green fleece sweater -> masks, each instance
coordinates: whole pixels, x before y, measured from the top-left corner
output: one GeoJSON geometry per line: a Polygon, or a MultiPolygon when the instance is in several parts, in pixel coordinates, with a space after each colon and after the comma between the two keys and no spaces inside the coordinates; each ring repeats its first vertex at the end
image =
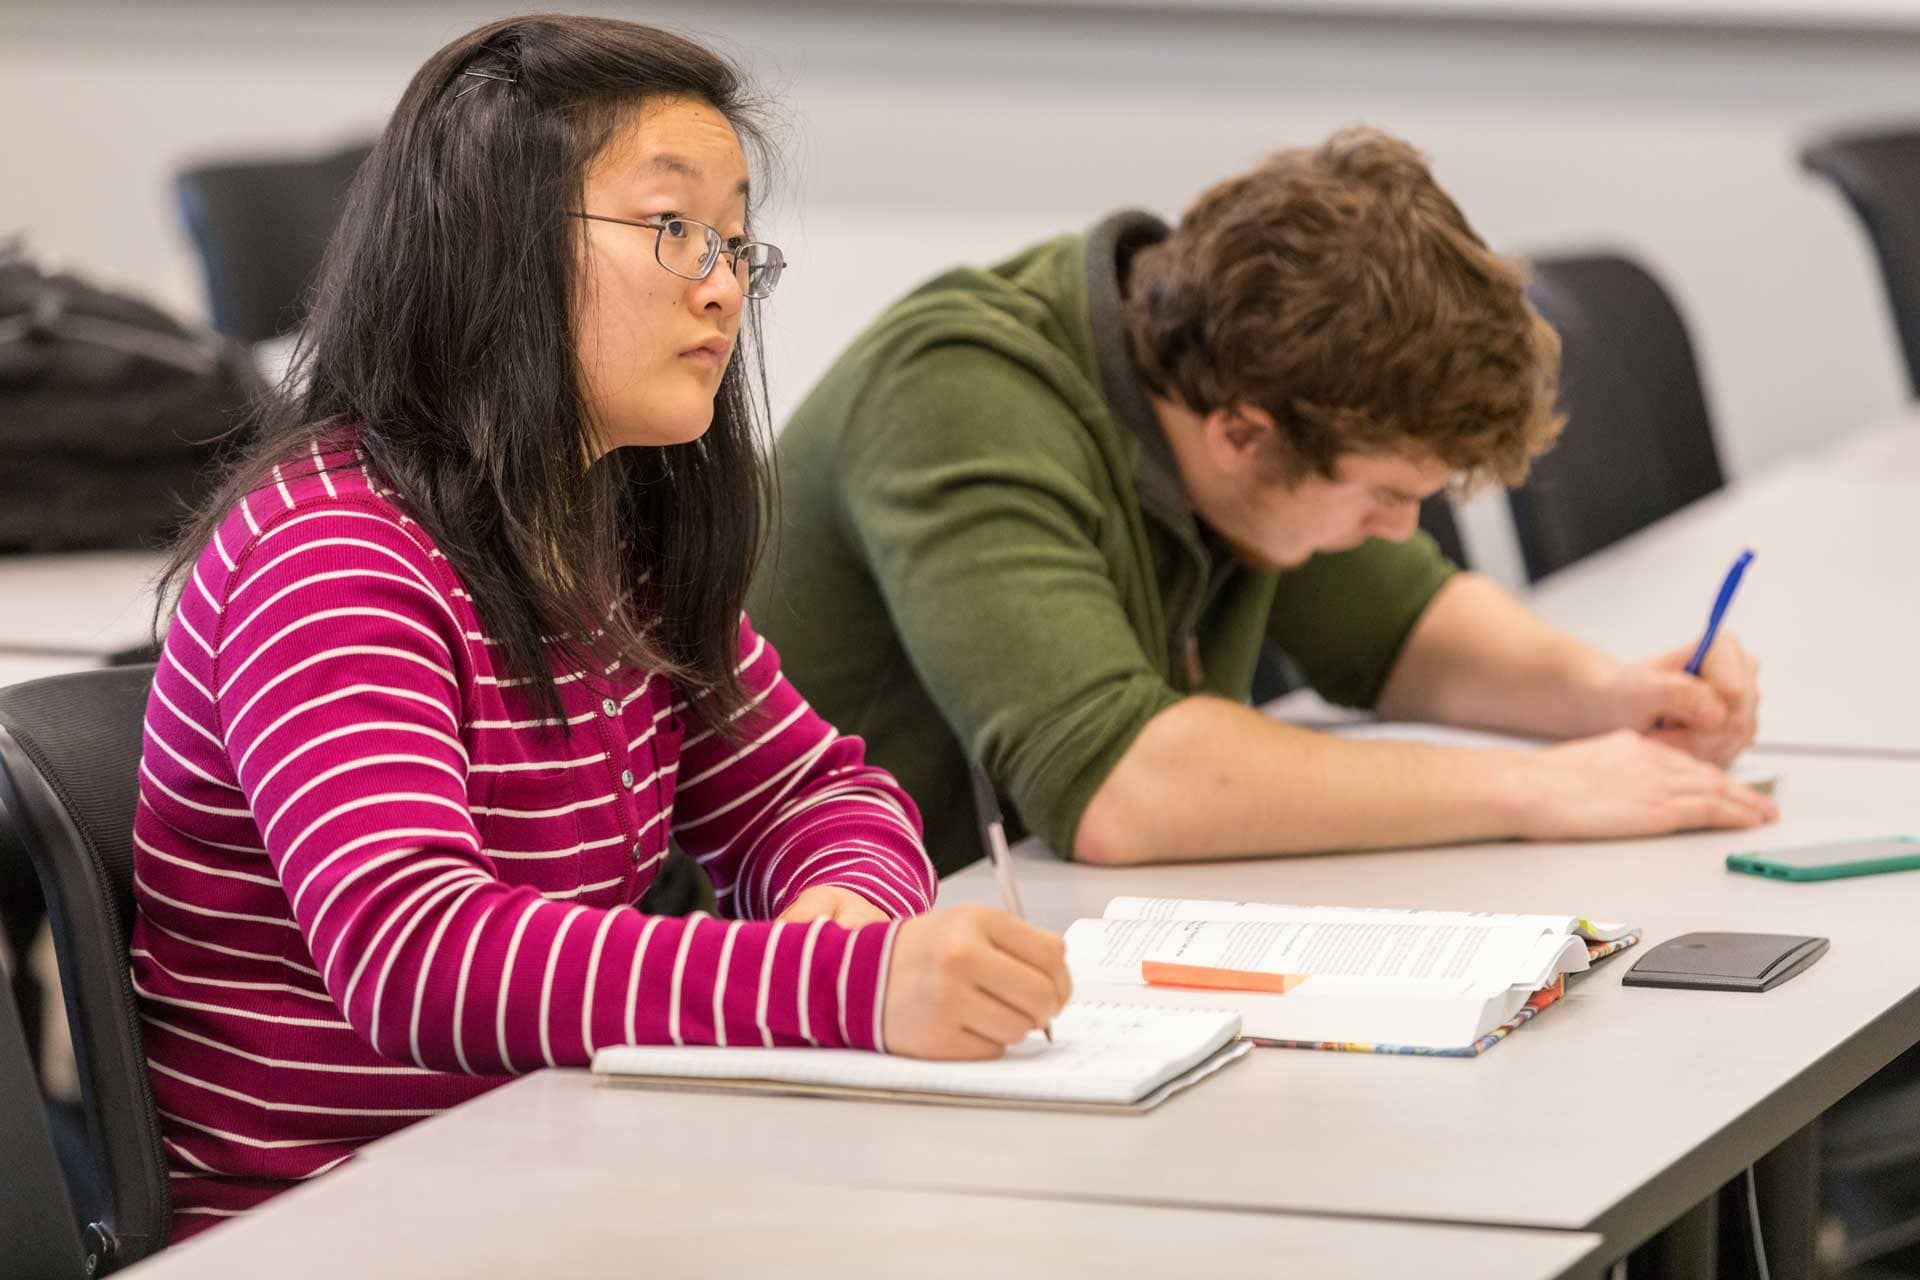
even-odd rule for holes
{"type": "Polygon", "coordinates": [[[1195,518],[1128,354],[1120,310],[1127,260],[1166,229],[1147,214],[1117,214],[1084,235],[1053,239],[991,269],[957,269],[928,282],[887,311],[831,368],[778,439],[782,516],[749,604],[756,626],[780,650],[785,674],[840,730],[866,738],[869,759],[894,772],[924,812],[928,850],[943,875],[982,856],[967,778],[967,759],[980,760],[1024,828],[1069,855],[1083,809],[1146,722],[1196,691],[1246,701],[1261,644],[1271,640],[1325,698],[1353,706],[1371,706],[1416,619],[1453,570],[1424,534],[1403,545],[1376,540],[1276,576],[1238,563],[1195,518]]]}

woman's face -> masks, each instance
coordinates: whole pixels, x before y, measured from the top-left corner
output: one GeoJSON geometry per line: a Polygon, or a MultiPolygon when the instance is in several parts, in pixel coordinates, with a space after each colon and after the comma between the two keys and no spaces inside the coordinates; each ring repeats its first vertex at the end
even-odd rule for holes
{"type": "MultiPolygon", "coordinates": [[[[655,257],[655,229],[581,219],[582,272],[576,326],[582,388],[597,437],[596,457],[616,447],[682,444],[700,437],[711,425],[716,394],[733,353],[744,302],[740,284],[724,253],[704,280],[692,281],[669,272],[655,257]]],[[[709,224],[727,238],[745,236],[749,173],[736,133],[717,110],[695,98],[660,99],[631,114],[587,170],[582,213],[635,220],[673,214],[709,224]]],[[[695,226],[685,230],[697,241],[704,233],[695,226]]]]}

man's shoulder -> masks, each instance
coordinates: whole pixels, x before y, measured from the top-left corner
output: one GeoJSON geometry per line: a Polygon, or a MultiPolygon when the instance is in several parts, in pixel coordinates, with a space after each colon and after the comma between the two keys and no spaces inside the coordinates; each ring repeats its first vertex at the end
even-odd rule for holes
{"type": "Polygon", "coordinates": [[[933,388],[959,412],[969,412],[980,399],[1063,400],[1083,408],[1098,402],[1091,369],[1085,368],[1069,331],[1084,321],[1084,283],[1075,289],[1072,277],[1085,236],[1063,236],[1031,247],[994,267],[956,266],[924,282],[885,309],[834,362],[796,416],[796,423],[819,417],[841,424],[856,416],[860,407],[884,393],[933,388]]]}

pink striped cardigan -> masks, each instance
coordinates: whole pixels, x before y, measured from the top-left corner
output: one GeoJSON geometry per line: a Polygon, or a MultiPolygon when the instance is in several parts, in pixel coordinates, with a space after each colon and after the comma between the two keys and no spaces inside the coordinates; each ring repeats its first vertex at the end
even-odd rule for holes
{"type": "Polygon", "coordinates": [[[565,732],[500,672],[473,606],[447,561],[352,453],[314,456],[331,469],[289,466],[229,515],[185,586],[149,701],[136,828],[133,974],[175,1198],[175,1239],[339,1164],[363,1144],[540,1066],[584,1064],[597,1046],[624,1043],[814,1044],[882,1049],[881,997],[895,924],[767,923],[808,887],[831,883],[858,891],[897,919],[929,908],[935,888],[913,805],[885,772],[864,765],[861,741],[836,734],[782,678],[776,654],[742,619],[739,665],[752,701],[736,743],[702,730],[668,682],[625,667],[560,671],[565,732]],[[652,917],[633,909],[665,856],[670,831],[713,879],[724,919],[652,917]]]}

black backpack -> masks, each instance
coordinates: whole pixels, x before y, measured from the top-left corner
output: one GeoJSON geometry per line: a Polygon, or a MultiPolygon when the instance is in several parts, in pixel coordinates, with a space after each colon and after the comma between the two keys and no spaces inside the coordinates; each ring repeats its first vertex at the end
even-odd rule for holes
{"type": "Polygon", "coordinates": [[[99,288],[71,275],[43,273],[14,246],[0,242],[0,553],[160,546],[211,486],[213,456],[263,387],[250,352],[241,344],[190,328],[143,301],[99,288]]]}

